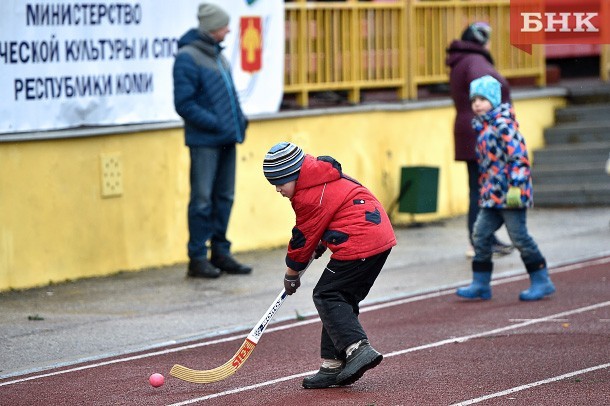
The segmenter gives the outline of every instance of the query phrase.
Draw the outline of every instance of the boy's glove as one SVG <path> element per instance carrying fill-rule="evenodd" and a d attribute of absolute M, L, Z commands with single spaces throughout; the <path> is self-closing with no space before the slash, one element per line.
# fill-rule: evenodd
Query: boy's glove
<path fill-rule="evenodd" d="M 314 259 L 317 259 L 321 257 L 327 249 L 327 247 L 320 242 L 315 249 Z"/>
<path fill-rule="evenodd" d="M 519 187 L 515 186 L 511 186 L 509 189 L 507 196 L 507 207 L 512 208 L 518 208 L 522 207 L 521 194 L 521 190 Z"/>
<path fill-rule="evenodd" d="M 290 295 L 294 294 L 296 291 L 300 286 L 300 275 L 293 275 L 285 274 L 284 281 L 284 288 L 287 294 Z"/>

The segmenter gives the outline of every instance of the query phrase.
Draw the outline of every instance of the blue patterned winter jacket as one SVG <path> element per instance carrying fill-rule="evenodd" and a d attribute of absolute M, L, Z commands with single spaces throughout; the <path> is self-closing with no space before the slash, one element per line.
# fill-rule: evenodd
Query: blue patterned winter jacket
<path fill-rule="evenodd" d="M 506 197 L 509 187 L 514 186 L 520 187 L 522 207 L 531 207 L 533 203 L 533 194 L 529 160 L 525 140 L 519 130 L 512 105 L 508 103 L 504 103 L 484 115 L 473 119 L 473 128 L 478 132 L 477 145 L 477 156 L 479 168 L 479 175 L 480 193 L 479 206 L 485 208 L 507 208 Z"/>
<path fill-rule="evenodd" d="M 228 62 L 221 52 L 222 48 L 210 35 L 200 33 L 197 29 L 191 29 L 179 39 L 177 53 L 173 69 L 174 93 L 174 105 L 177 112 L 185 121 L 185 142 L 187 146 L 218 147 L 243 143 L 248 122 L 241 109 Z"/>

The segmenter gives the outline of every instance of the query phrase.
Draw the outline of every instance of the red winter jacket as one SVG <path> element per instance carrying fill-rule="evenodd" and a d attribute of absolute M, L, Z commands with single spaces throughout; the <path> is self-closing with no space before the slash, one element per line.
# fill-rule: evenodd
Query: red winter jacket
<path fill-rule="evenodd" d="M 340 164 L 331 157 L 314 157 L 306 154 L 291 202 L 296 215 L 296 222 L 288 248 L 286 263 L 292 270 L 301 271 L 306 267 L 320 240 L 333 252 L 331 258 L 338 260 L 353 260 L 366 258 L 381 253 L 396 245 L 396 240 L 391 223 L 382 205 L 369 190 L 354 180 L 342 174 Z"/>

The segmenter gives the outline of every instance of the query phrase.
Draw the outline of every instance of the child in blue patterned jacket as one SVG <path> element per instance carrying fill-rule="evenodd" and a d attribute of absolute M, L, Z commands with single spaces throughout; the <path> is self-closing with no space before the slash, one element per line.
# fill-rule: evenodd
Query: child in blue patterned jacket
<path fill-rule="evenodd" d="M 478 132 L 477 145 L 477 155 L 479 168 L 480 196 L 479 202 L 480 210 L 475 223 L 473 233 L 475 253 L 472 264 L 473 282 L 467 287 L 459 288 L 456 292 L 458 296 L 470 299 L 491 299 L 490 281 L 493 268 L 491 243 L 490 236 L 504 224 L 515 247 L 520 251 L 521 257 L 530 278 L 530 287 L 520 293 L 519 299 L 525 301 L 538 300 L 555 292 L 555 288 L 549 277 L 546 262 L 537 245 L 528 232 L 526 224 L 526 209 L 533 206 L 530 166 L 525 140 L 519 130 L 512 106 L 510 103 L 501 104 L 501 84 L 491 76 L 487 75 L 472 81 L 470 85 L 470 96 L 472 108 L 476 116 L 473 120 L 473 128 Z"/>

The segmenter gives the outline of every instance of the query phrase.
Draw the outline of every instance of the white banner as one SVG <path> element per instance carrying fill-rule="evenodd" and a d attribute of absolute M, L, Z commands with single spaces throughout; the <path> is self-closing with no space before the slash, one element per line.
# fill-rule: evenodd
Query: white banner
<path fill-rule="evenodd" d="M 173 89 L 172 70 L 178 39 L 187 31 L 198 26 L 197 11 L 201 0 L 147 0 L 131 3 L 104 1 L 91 2 L 3 0 L 0 4 L 0 133 L 9 133 L 61 129 L 85 126 L 105 126 L 179 120 L 173 106 Z M 248 115 L 277 112 L 282 99 L 284 59 L 284 0 L 218 0 L 209 2 L 218 4 L 231 15 L 230 32 L 223 43 L 225 56 L 229 59 L 244 112 Z"/>

